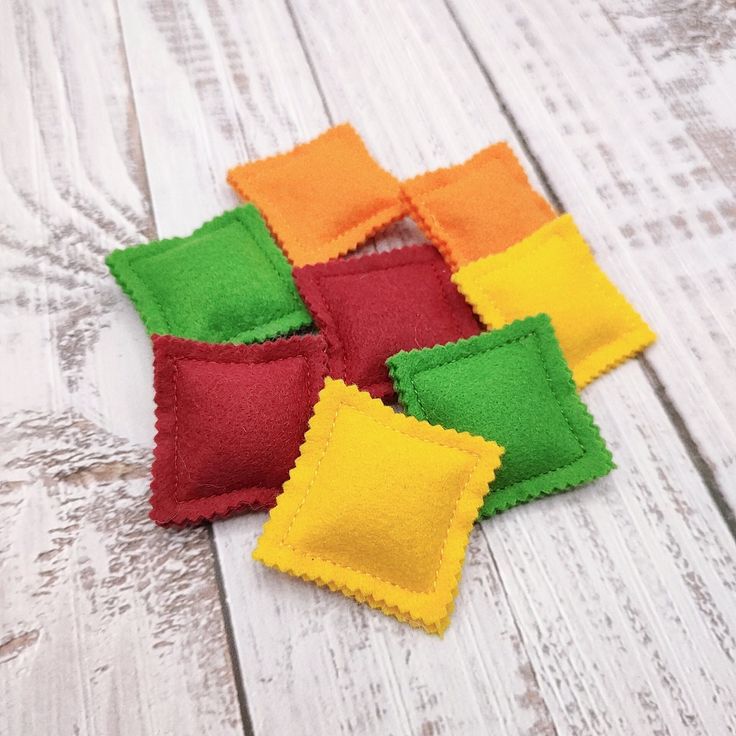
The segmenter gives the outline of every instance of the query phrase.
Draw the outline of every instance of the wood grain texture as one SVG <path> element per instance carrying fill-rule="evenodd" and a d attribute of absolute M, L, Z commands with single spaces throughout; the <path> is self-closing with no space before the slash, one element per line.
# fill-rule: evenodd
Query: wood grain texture
<path fill-rule="evenodd" d="M 733 262 L 734 197 L 732 8 L 728 2 L 559 3 L 464 0 L 405 2 L 125 0 L 118 16 L 112 4 L 0 8 L 7 41 L 0 51 L 0 86 L 15 104 L 0 106 L 0 219 L 2 334 L 9 348 L 0 375 L 13 391 L 2 394 L 0 516 L 3 578 L 0 665 L 0 733 L 237 733 L 251 728 L 257 734 L 736 734 L 736 545 L 715 498 L 734 499 Z M 214 524 L 214 537 L 241 671 L 233 675 L 206 532 L 162 532 L 145 519 L 152 425 L 150 347 L 136 315 L 105 272 L 101 258 L 117 244 L 184 233 L 237 201 L 224 182 L 228 166 L 290 148 L 342 119 L 354 122 L 379 160 L 401 177 L 458 161 L 492 141 L 508 138 L 537 181 L 573 212 L 605 267 L 662 336 L 644 362 L 631 362 L 586 388 L 585 396 L 620 466 L 613 475 L 584 489 L 520 507 L 474 530 L 453 621 L 444 639 L 430 637 L 346 599 L 263 568 L 249 558 L 265 517 L 252 515 Z M 364 248 L 385 249 L 421 238 L 412 222 L 402 221 Z M 242 723 L 235 691 L 240 674 L 248 710 Z"/>
<path fill-rule="evenodd" d="M 481 733 L 727 733 L 736 731 L 736 694 L 732 681 L 735 647 L 733 538 L 642 367 L 633 361 L 593 385 L 585 395 L 621 465 L 614 475 L 586 489 L 519 508 L 485 524 L 474 533 L 454 620 L 444 640 L 431 638 L 335 595 L 256 566 L 248 557 L 264 519 L 254 515 L 214 525 L 251 719 L 256 733 L 472 734 Z M 509 138 L 523 156 L 523 146 L 447 7 L 441 3 L 254 3 L 246 11 L 233 1 L 169 5 L 139 1 L 125 5 L 123 16 L 145 154 L 151 173 L 155 217 L 173 232 L 182 232 L 235 201 L 224 186 L 223 171 L 237 161 L 270 154 L 313 136 L 331 121 L 352 120 L 380 161 L 402 177 L 457 161 L 495 139 Z M 670 351 L 676 318 L 649 295 L 655 287 L 633 278 L 636 262 L 592 223 L 581 197 L 579 212 L 570 204 L 609 270 L 665 337 L 658 350 Z M 391 244 L 417 236 L 405 222 L 392 232 Z M 540 121 L 524 120 L 530 136 Z M 582 186 L 579 176 L 560 195 Z M 586 182 L 588 199 L 602 196 Z M 630 214 L 649 205 L 629 204 Z M 645 115 L 639 125 L 659 123 Z"/>
<path fill-rule="evenodd" d="M 0 2 L 0 26 L 4 29 L 0 60 L 0 130 L 0 257 L 3 266 L 0 284 L 2 344 L 0 418 L 0 720 L 1 734 L 237 734 L 243 730 L 206 529 L 183 535 L 156 529 L 146 516 L 153 425 L 149 342 L 133 311 L 108 274 L 102 260 L 110 248 L 154 237 L 142 154 L 116 9 L 113 3 L 18 4 Z"/>

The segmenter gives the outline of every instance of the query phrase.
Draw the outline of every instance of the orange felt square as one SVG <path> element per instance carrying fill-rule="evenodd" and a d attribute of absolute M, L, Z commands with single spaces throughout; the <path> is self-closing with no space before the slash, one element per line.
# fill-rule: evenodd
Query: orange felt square
<path fill-rule="evenodd" d="M 228 181 L 242 199 L 252 201 L 259 209 L 290 261 L 297 266 L 323 262 L 344 254 L 358 246 L 380 228 L 404 216 L 407 207 L 402 200 L 398 180 L 378 165 L 368 152 L 361 138 L 352 126 L 344 124 L 332 128 L 313 140 L 298 146 L 289 152 L 238 166 L 228 172 Z"/>
<path fill-rule="evenodd" d="M 430 172 L 402 182 L 402 192 L 413 217 L 439 249 L 453 270 L 479 258 L 502 251 L 530 234 L 555 217 L 555 213 L 547 201 L 532 188 L 520 163 L 509 146 L 502 142 L 484 149 L 462 164 Z"/>

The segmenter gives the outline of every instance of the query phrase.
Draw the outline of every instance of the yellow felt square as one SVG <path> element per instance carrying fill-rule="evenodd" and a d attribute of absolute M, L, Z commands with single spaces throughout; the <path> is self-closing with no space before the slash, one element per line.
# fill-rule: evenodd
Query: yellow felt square
<path fill-rule="evenodd" d="M 453 275 L 453 279 L 483 322 L 490 328 L 498 328 L 517 319 L 543 312 L 549 315 L 566 359 L 572 371 L 576 384 L 582 388 L 599 375 L 639 352 L 654 340 L 656 336 L 632 306 L 599 267 L 570 215 L 566 213 L 502 253 L 489 256 L 464 266 Z"/>
<path fill-rule="evenodd" d="M 298 459 L 259 540 L 253 557 L 272 567 L 341 592 L 434 634 L 445 630 L 456 593 L 468 538 L 503 452 L 499 446 L 482 438 L 432 425 L 395 412 L 380 401 L 339 380 L 327 379 L 317 404 Z"/>

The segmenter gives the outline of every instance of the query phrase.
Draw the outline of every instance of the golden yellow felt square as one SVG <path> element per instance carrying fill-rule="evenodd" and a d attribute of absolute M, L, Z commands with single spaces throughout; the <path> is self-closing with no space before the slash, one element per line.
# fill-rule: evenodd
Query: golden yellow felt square
<path fill-rule="evenodd" d="M 341 380 L 326 379 L 298 459 L 257 544 L 253 557 L 269 566 L 338 591 L 432 633 L 441 633 L 447 626 L 471 529 L 504 449 L 482 438 L 432 425 L 394 412 L 389 406 Z"/>
<path fill-rule="evenodd" d="M 633 307 L 599 267 L 571 216 L 567 213 L 539 229 L 535 233 L 500 254 L 492 255 L 463 266 L 451 277 L 483 322 L 490 328 L 498 328 L 517 319 L 542 312 L 548 314 L 577 385 L 581 388 L 601 374 L 644 349 L 656 336 Z"/>

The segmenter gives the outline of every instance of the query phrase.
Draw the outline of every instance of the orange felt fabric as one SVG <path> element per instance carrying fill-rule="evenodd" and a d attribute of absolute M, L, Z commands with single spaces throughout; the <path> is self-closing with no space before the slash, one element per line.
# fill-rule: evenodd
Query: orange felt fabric
<path fill-rule="evenodd" d="M 323 262 L 353 250 L 380 228 L 404 216 L 407 206 L 402 202 L 399 181 L 379 166 L 366 149 L 359 135 L 351 125 L 343 124 L 332 128 L 313 140 L 298 146 L 289 152 L 235 167 L 228 172 L 228 181 L 242 199 L 252 201 L 259 209 L 290 261 L 297 266 Z"/>
<path fill-rule="evenodd" d="M 412 216 L 442 253 L 453 271 L 466 263 L 502 251 L 524 238 L 555 217 L 555 213 L 547 201 L 532 188 L 520 163 L 509 146 L 502 142 L 484 149 L 462 164 L 426 173 L 402 183 L 402 193 Z"/>

